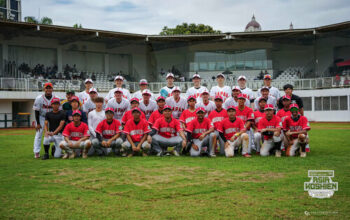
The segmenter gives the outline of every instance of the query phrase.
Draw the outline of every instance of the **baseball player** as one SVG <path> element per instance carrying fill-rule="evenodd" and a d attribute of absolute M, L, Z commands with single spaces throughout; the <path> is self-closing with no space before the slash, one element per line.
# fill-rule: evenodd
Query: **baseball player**
<path fill-rule="evenodd" d="M 152 126 L 158 118 L 163 117 L 163 114 L 162 114 L 165 104 L 165 98 L 161 96 L 160 95 L 157 99 L 157 101 L 158 109 L 152 113 L 148 121 L 149 124 L 152 128 Z"/>
<path fill-rule="evenodd" d="M 275 87 L 271 86 L 272 78 L 272 76 L 268 74 L 266 75 L 265 75 L 263 79 L 264 83 L 264 86 L 269 88 L 269 94 L 273 96 L 276 100 L 279 100 L 280 96 L 281 98 L 280 94 L 279 89 L 278 89 Z M 258 97 L 262 95 L 260 89 L 259 89 L 257 93 L 257 95 Z"/>
<path fill-rule="evenodd" d="M 224 142 L 222 138 L 220 137 L 218 129 L 220 128 L 220 125 L 223 120 L 228 117 L 227 112 L 226 110 L 222 108 L 223 103 L 223 99 L 221 96 L 217 96 L 213 99 L 215 100 L 216 109 L 209 114 L 208 118 L 210 119 L 214 126 L 215 130 L 214 132 L 210 134 L 212 137 L 214 143 L 213 148 L 215 151 L 217 148 L 217 140 L 219 140 L 220 145 L 220 154 L 223 155 L 225 154 L 224 147 Z"/>
<path fill-rule="evenodd" d="M 223 140 L 224 144 L 219 147 L 224 149 L 224 153 L 226 157 L 233 157 L 235 152 L 235 150 L 238 150 L 241 146 L 242 150 L 242 155 L 245 157 L 251 157 L 251 156 L 248 152 L 249 138 L 248 134 L 245 133 L 246 129 L 245 129 L 243 120 L 237 117 L 236 116 L 236 108 L 238 107 L 233 106 L 229 106 L 227 110 L 228 118 L 226 118 L 219 124 L 218 131 L 222 140 Z"/>
<path fill-rule="evenodd" d="M 220 73 L 216 76 L 216 80 L 218 84 L 218 85 L 211 88 L 210 93 L 211 98 L 213 101 L 216 96 L 220 96 L 223 98 L 223 102 L 224 101 L 228 98 L 232 96 L 232 91 L 230 87 L 229 86 L 225 86 L 225 75 L 221 73 Z"/>
<path fill-rule="evenodd" d="M 304 115 L 303 102 L 303 100 L 298 96 L 294 94 L 293 93 L 293 85 L 289 84 L 287 84 L 283 86 L 283 87 L 285 94 L 291 98 L 291 104 L 297 104 L 299 107 L 299 111 L 301 115 Z M 283 108 L 283 102 L 281 97 L 278 101 L 278 108 L 281 109 Z"/>
<path fill-rule="evenodd" d="M 266 105 L 267 99 L 263 98 L 265 97 L 260 97 L 258 100 L 259 108 L 254 113 L 254 124 L 252 124 L 252 127 L 254 131 L 254 136 L 258 131 L 258 125 L 260 120 L 265 117 L 265 112 L 264 110 Z M 256 148 L 256 154 L 259 155 L 260 155 L 260 147 L 261 149 L 260 138 L 258 142 L 257 142 L 255 138 L 254 139 L 254 144 Z"/>
<path fill-rule="evenodd" d="M 226 99 L 226 100 L 223 105 L 223 109 L 224 107 L 227 111 L 227 108 L 230 106 L 236 106 L 234 107 L 238 106 L 238 96 L 241 92 L 240 88 L 237 86 L 233 86 L 232 89 L 232 96 Z M 246 99 L 245 105 L 248 107 L 250 107 L 250 103 L 249 99 Z"/>
<path fill-rule="evenodd" d="M 263 141 L 262 146 L 260 150 L 260 155 L 263 156 L 267 156 L 274 152 L 275 156 L 277 157 L 281 157 L 281 152 L 282 136 L 281 132 L 282 124 L 280 119 L 278 116 L 274 115 L 274 106 L 270 104 L 266 104 L 265 108 L 264 109 L 265 113 L 265 117 L 264 117 L 259 121 L 258 126 L 258 132 L 254 134 L 255 142 L 260 142 L 263 136 Z"/>
<path fill-rule="evenodd" d="M 107 148 L 111 148 L 116 156 L 119 154 L 122 142 L 122 140 L 120 137 L 120 129 L 121 125 L 119 121 L 115 119 L 114 118 L 114 109 L 110 108 L 106 108 L 105 111 L 105 115 L 106 119 L 105 119 L 98 123 L 98 124 L 95 130 L 96 137 L 92 140 L 92 145 L 99 156 L 103 156 L 108 154 Z"/>
<path fill-rule="evenodd" d="M 120 121 L 120 123 L 122 118 L 124 114 L 124 113 L 130 109 L 130 104 L 128 100 L 124 98 L 123 97 L 123 90 L 119 88 L 118 88 L 114 90 L 115 98 L 110 99 L 107 104 L 106 107 L 107 108 L 113 108 L 115 112 L 114 114 L 114 118 Z"/>
<path fill-rule="evenodd" d="M 77 96 L 73 96 L 71 99 L 70 103 L 72 108 L 72 110 L 70 110 L 66 111 L 66 124 L 67 124 L 73 121 L 73 111 L 78 110 L 80 110 L 81 104 L 78 97 Z M 85 112 L 81 112 L 82 116 L 81 121 L 85 123 L 88 123 L 86 114 Z"/>
<path fill-rule="evenodd" d="M 187 108 L 187 104 L 186 99 L 180 96 L 180 93 L 181 91 L 179 87 L 174 87 L 171 97 L 166 98 L 166 105 L 170 106 L 172 109 L 172 114 L 175 119 L 179 119 L 183 111 Z"/>
<path fill-rule="evenodd" d="M 241 93 L 246 94 L 248 97 L 248 101 L 250 101 L 250 106 L 247 106 L 253 108 L 254 108 L 253 103 L 254 105 L 254 96 L 255 98 L 253 91 L 249 88 L 246 87 L 246 77 L 242 75 L 238 77 L 237 80 Z"/>
<path fill-rule="evenodd" d="M 141 79 L 139 83 L 140 90 L 136 91 L 133 95 L 133 98 L 139 98 L 137 99 L 141 101 L 143 97 L 142 98 L 143 93 L 142 92 L 146 89 L 148 89 L 148 81 L 145 79 Z M 154 94 L 150 92 L 151 94 L 151 100 L 155 100 L 155 98 Z"/>
<path fill-rule="evenodd" d="M 89 130 L 87 124 L 81 121 L 82 114 L 80 110 L 74 110 L 73 114 L 73 121 L 67 125 L 66 126 L 63 132 L 64 139 L 60 144 L 60 148 L 66 152 L 62 158 L 63 159 L 74 159 L 76 155 L 74 149 L 82 149 L 83 151 L 83 158 L 87 158 L 88 156 L 88 150 L 89 150 L 91 146 L 91 142 L 89 139 L 90 135 L 89 134 Z"/>
<path fill-rule="evenodd" d="M 150 150 L 150 143 L 147 141 L 148 133 L 152 131 L 149 128 L 148 122 L 144 119 L 141 118 L 141 110 L 138 108 L 134 108 L 133 107 L 132 112 L 133 119 L 129 120 L 124 127 L 123 131 L 126 135 L 126 139 L 127 139 L 122 145 L 123 150 L 127 152 L 128 153 L 128 157 L 132 157 L 135 154 L 142 151 L 142 155 L 147 157 Z"/>
<path fill-rule="evenodd" d="M 269 87 L 265 86 L 260 89 L 261 95 L 262 96 L 258 96 L 256 100 L 255 98 L 254 105 L 254 109 L 257 110 L 259 106 L 258 103 L 258 101 L 260 97 L 265 97 L 263 98 L 267 99 L 267 104 L 271 104 L 272 105 L 276 108 L 277 104 L 276 98 L 274 96 L 270 95 L 269 91 Z"/>
<path fill-rule="evenodd" d="M 283 123 L 286 117 L 290 117 L 291 115 L 290 107 L 291 101 L 291 97 L 287 95 L 284 95 L 282 98 L 283 105 L 284 107 L 278 111 L 276 115 L 281 119 L 282 123 Z"/>
<path fill-rule="evenodd" d="M 203 107 L 206 111 L 206 113 L 205 117 L 209 117 L 208 116 L 216 107 L 214 102 L 209 100 L 209 91 L 205 88 L 202 93 L 201 95 L 201 99 L 196 105 L 196 109 L 201 107 L 202 109 Z M 198 99 L 197 100 L 198 102 Z"/>
<path fill-rule="evenodd" d="M 50 83 L 45 83 L 44 86 L 44 94 L 42 95 L 37 96 L 34 102 L 33 109 L 35 111 L 36 127 L 36 134 L 35 136 L 33 150 L 35 159 L 36 158 L 40 158 L 41 141 L 43 132 L 43 128 L 45 120 L 46 113 L 52 111 L 51 100 L 54 98 L 58 98 L 52 94 L 53 89 L 53 85 Z"/>
<path fill-rule="evenodd" d="M 84 103 L 82 109 L 87 115 L 96 108 L 95 101 L 94 101 L 98 96 L 97 90 L 95 88 L 91 88 L 89 91 L 90 98 Z M 104 105 L 103 108 L 105 107 Z"/>
<path fill-rule="evenodd" d="M 175 146 L 174 151 L 174 156 L 180 156 L 181 149 L 185 148 L 187 143 L 186 138 L 182 129 L 181 128 L 180 122 L 176 119 L 172 117 L 172 106 L 165 105 L 163 111 L 163 117 L 159 118 L 154 124 L 152 128 L 152 132 L 150 133 L 151 137 L 150 139 L 152 144 L 152 148 L 157 154 L 157 156 L 163 156 L 168 147 L 172 147 Z"/>
<path fill-rule="evenodd" d="M 44 135 L 44 139 L 43 143 L 45 152 L 43 159 L 44 160 L 49 159 L 49 152 L 50 144 L 55 142 L 55 146 L 51 148 L 52 155 L 56 158 L 60 158 L 61 156 L 61 149 L 59 148 L 59 144 L 63 139 L 62 135 L 62 131 L 64 127 L 66 115 L 65 115 L 64 111 L 60 110 L 60 99 L 58 98 L 53 98 L 51 101 L 52 111 L 46 113 L 45 118 Z"/>
<path fill-rule="evenodd" d="M 189 96 L 187 99 L 188 109 L 184 110 L 181 115 L 179 120 L 181 124 L 183 129 L 185 130 L 189 122 L 190 122 L 196 118 L 196 106 L 195 108 L 196 102 L 196 97 L 194 96 Z"/>
<path fill-rule="evenodd" d="M 210 135 L 214 130 L 214 128 L 213 124 L 210 120 L 209 118 L 205 118 L 206 110 L 201 107 L 196 109 L 196 113 L 197 117 L 189 123 L 186 129 L 188 142 L 192 142 L 191 143 L 190 155 L 194 157 L 199 156 L 200 156 L 202 152 L 207 154 L 211 157 L 215 157 L 216 156 L 213 148 L 213 141 L 214 141 Z"/>
<path fill-rule="evenodd" d="M 69 90 L 67 91 L 66 92 L 66 99 L 61 101 L 62 110 L 67 111 L 67 110 L 71 110 L 72 108 L 70 104 L 71 99 L 74 95 L 75 97 L 75 91 L 73 90 Z"/>
<path fill-rule="evenodd" d="M 122 125 L 125 125 L 127 121 L 133 119 L 132 113 L 132 109 L 140 107 L 139 106 L 139 99 L 137 98 L 132 98 L 130 101 L 130 108 L 131 110 L 126 111 L 123 116 L 121 120 Z M 141 119 L 146 119 L 146 118 L 145 114 L 141 111 Z"/>
<path fill-rule="evenodd" d="M 173 89 L 175 88 L 174 81 L 175 78 L 174 77 L 173 73 L 168 73 L 166 77 L 167 82 L 167 86 L 163 87 L 160 91 L 160 96 L 164 97 L 165 98 L 172 96 Z"/>
<path fill-rule="evenodd" d="M 200 100 L 201 102 L 201 94 L 206 90 L 208 91 L 206 87 L 202 86 L 201 85 L 201 78 L 199 74 L 194 74 L 192 78 L 192 83 L 193 81 L 194 86 L 188 89 L 186 93 L 186 97 L 193 96 L 195 96 L 197 100 L 197 104 Z"/>
<path fill-rule="evenodd" d="M 107 102 L 115 97 L 115 91 L 117 90 L 121 90 L 122 92 L 122 97 L 125 99 L 130 100 L 131 98 L 130 91 L 128 89 L 122 88 L 124 80 L 123 76 L 118 75 L 118 76 L 115 77 L 114 80 L 116 87 L 116 88 L 110 90 L 106 97 L 105 96 L 105 101 Z"/>
<path fill-rule="evenodd" d="M 284 137 L 285 146 L 288 146 L 286 151 L 286 155 L 289 156 L 293 156 L 297 153 L 295 152 L 300 149 L 300 157 L 306 157 L 306 152 L 309 151 L 308 148 L 309 138 L 307 133 L 310 129 L 310 127 L 308 121 L 306 117 L 301 115 L 299 111 L 299 106 L 296 104 L 291 104 L 290 106 L 291 116 L 286 118 L 283 123 Z"/>
<path fill-rule="evenodd" d="M 147 89 L 145 89 L 142 93 L 143 98 L 142 99 L 140 102 L 139 107 L 145 114 L 147 121 L 152 113 L 152 112 L 156 111 L 158 107 L 156 101 L 152 100 L 151 99 L 152 93 Z"/>
<path fill-rule="evenodd" d="M 90 134 L 90 140 L 93 141 L 96 137 L 97 139 L 96 133 L 95 131 L 99 123 L 105 119 L 106 118 L 105 113 L 103 108 L 104 104 L 104 98 L 100 97 L 96 97 L 95 99 L 94 97 L 94 103 L 96 107 L 95 109 L 91 111 L 88 115 L 88 126 Z M 88 155 L 90 156 L 94 154 L 95 150 L 94 146 L 89 149 Z M 90 101 L 89 99 L 88 102 Z"/>
<path fill-rule="evenodd" d="M 88 99 L 90 99 L 89 92 L 92 87 L 93 87 L 93 83 L 92 79 L 86 79 L 84 83 L 85 85 L 85 90 L 79 93 L 78 92 L 78 97 L 81 103 L 84 104 L 85 104 Z"/>

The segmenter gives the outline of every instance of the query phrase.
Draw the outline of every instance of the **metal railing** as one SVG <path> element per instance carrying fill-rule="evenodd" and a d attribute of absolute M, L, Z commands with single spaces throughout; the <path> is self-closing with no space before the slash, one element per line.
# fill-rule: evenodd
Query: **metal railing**
<path fill-rule="evenodd" d="M 71 90 L 80 91 L 84 89 L 83 81 L 77 80 L 53 80 L 41 79 L 19 78 L 0 78 L 0 90 L 13 91 L 41 91 L 45 82 L 52 82 L 55 91 L 64 91 Z M 282 90 L 285 84 L 292 84 L 295 90 L 301 90 L 320 89 L 329 88 L 350 87 L 350 82 L 346 82 L 343 76 L 340 81 L 336 81 L 334 77 L 323 77 L 325 78 L 294 79 L 274 80 L 272 85 Z M 96 81 L 94 86 L 101 92 L 106 92 L 115 87 L 113 82 L 102 82 Z M 149 84 L 149 88 L 153 93 L 158 93 L 162 87 L 167 86 L 166 82 L 151 82 Z M 263 82 L 260 80 L 256 80 L 252 81 L 248 81 L 246 86 L 253 90 L 257 90 L 263 86 Z M 191 82 L 175 82 L 174 84 L 182 89 L 183 93 L 194 84 Z M 124 85 L 132 92 L 139 90 L 139 82 L 128 82 Z M 205 81 L 201 84 L 209 89 L 218 84 L 214 81 Z M 227 81 L 225 84 L 231 87 L 237 85 L 236 81 Z"/>

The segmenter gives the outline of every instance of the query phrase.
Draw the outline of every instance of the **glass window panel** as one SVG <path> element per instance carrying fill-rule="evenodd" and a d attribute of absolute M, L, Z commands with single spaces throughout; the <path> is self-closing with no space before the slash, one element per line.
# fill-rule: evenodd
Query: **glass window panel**
<path fill-rule="evenodd" d="M 348 97 L 346 96 L 340 96 L 340 103 L 339 110 L 348 110 Z"/>
<path fill-rule="evenodd" d="M 301 97 L 301 98 L 303 101 L 303 105 L 304 111 L 311 111 L 312 109 L 312 98 L 310 97 Z"/>
<path fill-rule="evenodd" d="M 237 61 L 236 64 L 236 68 L 240 70 L 244 69 L 244 61 Z"/>
<path fill-rule="evenodd" d="M 323 97 L 323 111 L 329 111 L 330 109 L 330 97 Z"/>
<path fill-rule="evenodd" d="M 229 70 L 235 70 L 235 62 L 233 61 L 229 61 L 225 63 L 227 64 L 226 65 Z"/>
<path fill-rule="evenodd" d="M 315 111 L 322 111 L 322 97 L 315 97 Z"/>
<path fill-rule="evenodd" d="M 214 62 L 209 62 L 208 65 L 208 69 L 212 71 L 213 70 L 215 70 L 216 63 Z"/>
<path fill-rule="evenodd" d="M 331 110 L 339 110 L 339 96 L 332 96 L 331 99 Z"/>
<path fill-rule="evenodd" d="M 255 62 L 254 60 L 254 69 L 262 69 L 263 67 L 262 68 L 263 64 L 263 61 L 256 60 Z"/>
<path fill-rule="evenodd" d="M 204 70 L 204 71 L 208 70 L 208 63 L 204 62 L 201 62 L 199 65 L 199 70 Z"/>
<path fill-rule="evenodd" d="M 245 64 L 245 69 L 253 69 L 253 61 L 246 61 Z"/>
<path fill-rule="evenodd" d="M 225 62 L 218 62 L 216 68 L 216 70 L 225 70 L 226 69 Z"/>

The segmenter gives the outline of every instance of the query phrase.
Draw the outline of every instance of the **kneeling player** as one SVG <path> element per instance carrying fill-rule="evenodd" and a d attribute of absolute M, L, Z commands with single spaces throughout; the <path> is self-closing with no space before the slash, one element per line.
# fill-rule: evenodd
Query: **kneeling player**
<path fill-rule="evenodd" d="M 87 153 L 91 146 L 91 142 L 89 139 L 89 130 L 87 124 L 81 121 L 82 114 L 79 109 L 72 112 L 73 121 L 67 125 L 66 126 L 63 132 L 64 139 L 65 140 L 60 143 L 60 148 L 66 152 L 62 158 L 63 159 L 67 159 L 69 156 L 69 159 L 74 159 L 75 157 L 75 153 L 74 149 L 82 149 L 83 151 L 83 158 L 88 158 Z"/>
<path fill-rule="evenodd" d="M 274 114 L 274 109 L 273 105 L 269 104 L 267 104 L 264 109 L 265 115 L 259 122 L 258 125 L 258 131 L 254 136 L 256 142 L 260 142 L 261 140 L 262 135 L 264 137 L 262 146 L 260 150 L 260 155 L 263 156 L 267 156 L 271 154 L 269 153 L 275 151 L 275 156 L 277 157 L 281 157 L 281 145 L 282 141 L 281 128 L 281 121 L 279 117 L 275 115 Z"/>
<path fill-rule="evenodd" d="M 132 157 L 135 154 L 142 151 L 143 156 L 147 156 L 149 152 L 150 148 L 150 144 L 147 142 L 147 138 L 148 134 L 151 130 L 149 129 L 148 122 L 144 119 L 141 118 L 141 114 L 142 114 L 141 110 L 137 108 L 133 108 L 135 109 L 132 109 L 132 113 L 133 119 L 128 120 L 124 127 L 123 133 L 127 134 L 126 135 L 126 139 L 127 139 L 122 145 L 123 150 L 128 154 L 128 157 Z"/>
<path fill-rule="evenodd" d="M 242 147 L 242 155 L 245 157 L 252 157 L 250 156 L 252 155 L 248 154 L 249 140 L 249 136 L 246 132 L 246 128 L 245 130 L 243 119 L 236 117 L 236 108 L 233 106 L 229 106 L 227 110 L 228 118 L 224 119 L 220 124 L 218 128 L 219 133 L 221 138 L 224 142 L 224 147 L 220 145 L 220 148 L 224 148 L 226 158 L 227 157 L 233 157 L 236 149 L 237 151 L 239 147 Z"/>
<path fill-rule="evenodd" d="M 105 119 L 98 124 L 95 130 L 96 136 L 97 137 L 92 140 L 92 145 L 95 150 L 99 156 L 105 155 L 109 154 L 107 152 L 107 148 L 111 148 L 115 155 L 118 155 L 120 151 L 121 143 L 122 145 L 122 140 L 120 137 L 120 128 L 121 124 L 118 120 L 114 119 L 114 109 L 109 107 L 105 109 L 105 115 L 106 119 Z"/>
<path fill-rule="evenodd" d="M 291 104 L 290 106 L 290 110 L 292 114 L 292 115 L 286 118 L 285 119 L 283 123 L 283 128 L 285 136 L 285 146 L 289 146 L 286 151 L 286 155 L 289 156 L 294 156 L 297 150 L 300 149 L 300 156 L 302 157 L 306 157 L 306 145 L 308 144 L 309 140 L 307 133 L 310 129 L 308 121 L 306 117 L 299 114 L 299 108 L 297 104 Z"/>

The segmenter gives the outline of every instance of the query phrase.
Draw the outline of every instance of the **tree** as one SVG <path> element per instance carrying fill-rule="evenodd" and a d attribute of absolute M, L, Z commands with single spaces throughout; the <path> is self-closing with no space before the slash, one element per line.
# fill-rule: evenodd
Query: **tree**
<path fill-rule="evenodd" d="M 44 17 L 39 21 L 33 16 L 28 16 L 24 18 L 25 22 L 37 24 L 39 24 L 52 25 L 53 23 L 52 19 L 48 17 Z"/>
<path fill-rule="evenodd" d="M 40 24 L 51 25 L 53 24 L 52 19 L 48 17 L 44 17 L 40 20 Z"/>
<path fill-rule="evenodd" d="M 183 23 L 180 25 L 178 25 L 174 28 L 169 28 L 166 26 L 163 27 L 162 32 L 160 32 L 160 35 L 167 35 L 184 34 L 203 33 L 221 33 L 221 31 L 219 30 L 214 30 L 211 26 L 202 24 L 198 24 L 198 25 L 194 23 L 189 24 L 187 23 Z"/>
<path fill-rule="evenodd" d="M 74 28 L 83 28 L 81 24 L 76 23 L 76 24 L 73 25 Z"/>
<path fill-rule="evenodd" d="M 24 18 L 25 22 L 32 23 L 33 23 L 37 24 L 38 22 L 38 20 L 33 16 L 28 16 Z"/>

